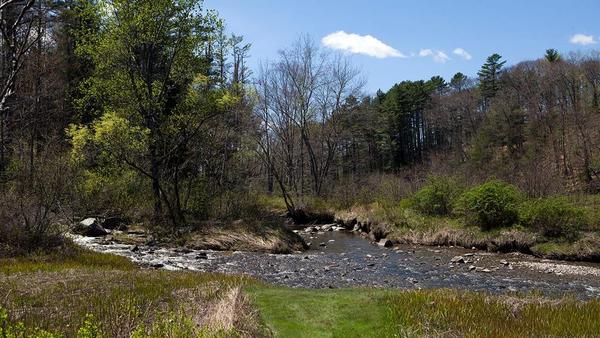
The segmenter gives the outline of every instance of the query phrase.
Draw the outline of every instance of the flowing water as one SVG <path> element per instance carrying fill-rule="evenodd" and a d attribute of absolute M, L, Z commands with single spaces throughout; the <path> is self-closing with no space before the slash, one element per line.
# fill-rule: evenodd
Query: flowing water
<path fill-rule="evenodd" d="M 549 296 L 569 293 L 578 298 L 585 299 L 600 297 L 600 264 L 573 263 L 544 260 L 521 254 L 497 254 L 457 248 L 402 245 L 391 248 L 383 248 L 351 233 L 333 231 L 313 234 L 302 233 L 306 241 L 313 243 L 308 251 L 288 255 L 244 252 L 222 252 L 206 250 L 190 250 L 179 248 L 163 248 L 127 245 L 106 241 L 101 238 L 74 236 L 76 243 L 93 250 L 125 256 L 144 267 L 178 270 L 187 270 L 233 274 L 247 274 L 273 284 L 309 288 L 369 287 L 418 288 L 455 288 L 494 292 L 528 292 L 536 290 Z"/>

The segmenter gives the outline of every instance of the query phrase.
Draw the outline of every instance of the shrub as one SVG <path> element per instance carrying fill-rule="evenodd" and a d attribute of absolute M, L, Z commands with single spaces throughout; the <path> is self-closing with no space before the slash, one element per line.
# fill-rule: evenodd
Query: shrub
<path fill-rule="evenodd" d="M 519 190 L 514 186 L 497 180 L 493 180 L 473 188 L 464 193 L 461 197 L 459 203 L 462 212 L 468 222 L 477 225 L 484 230 L 513 225 L 518 221 L 518 203 L 521 197 Z"/>
<path fill-rule="evenodd" d="M 43 330 L 36 328 L 32 329 L 26 327 L 22 322 L 14 323 L 10 323 L 8 313 L 4 308 L 0 307 L 0 337 L 7 338 L 27 337 L 46 338 L 58 338 L 62 336 Z"/>
<path fill-rule="evenodd" d="M 575 237 L 578 231 L 586 225 L 584 210 L 574 206 L 563 197 L 531 200 L 522 204 L 519 211 L 521 220 L 524 225 L 533 229 L 548 237 L 565 237 L 571 239 Z"/>
<path fill-rule="evenodd" d="M 428 179 L 427 184 L 416 193 L 413 199 L 414 207 L 416 210 L 424 214 L 444 216 L 452 213 L 452 206 L 460 192 L 458 184 L 452 178 L 441 176 L 433 176 Z"/>
<path fill-rule="evenodd" d="M 11 162 L 11 168 L 5 173 L 10 179 L 3 183 L 0 188 L 0 256 L 16 256 L 41 251 L 51 250 L 63 244 L 61 221 L 69 216 L 72 173 L 69 167 L 68 159 L 57 150 L 54 149 L 37 162 L 35 169 L 32 173 L 25 162 L 15 159 Z"/>

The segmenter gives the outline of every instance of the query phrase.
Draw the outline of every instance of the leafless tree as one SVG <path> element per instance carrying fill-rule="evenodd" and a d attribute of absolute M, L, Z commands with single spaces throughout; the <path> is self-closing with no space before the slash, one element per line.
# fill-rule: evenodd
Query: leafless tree
<path fill-rule="evenodd" d="M 10 101 L 13 97 L 15 93 L 15 86 L 17 78 L 23 67 L 29 51 L 40 37 L 35 31 L 35 20 L 30 14 L 36 0 L 0 0 L 0 33 L 2 37 L 0 44 L 0 56 L 2 59 L 0 65 L 0 169 L 2 172 L 7 161 L 8 144 L 7 140 L 8 136 L 8 123 L 11 112 Z"/>
<path fill-rule="evenodd" d="M 263 68 L 257 82 L 257 93 L 259 97 L 257 116 L 261 119 L 263 130 L 259 144 L 261 154 L 269 170 L 278 182 L 290 212 L 297 209 L 292 196 L 303 196 L 305 192 L 304 179 L 307 171 L 310 181 L 310 191 L 315 195 L 321 195 L 332 164 L 339 149 L 339 118 L 342 112 L 342 106 L 348 97 L 359 95 L 364 82 L 358 69 L 351 64 L 347 57 L 337 54 L 327 53 L 308 37 L 303 37 L 286 50 L 281 51 L 278 59 Z"/>

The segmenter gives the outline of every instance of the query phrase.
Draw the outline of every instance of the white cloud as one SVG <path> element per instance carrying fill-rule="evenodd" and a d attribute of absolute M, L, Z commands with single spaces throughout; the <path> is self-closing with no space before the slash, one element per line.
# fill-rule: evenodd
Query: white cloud
<path fill-rule="evenodd" d="M 434 51 L 430 49 L 423 49 L 419 52 L 419 56 L 424 57 L 432 57 L 433 60 L 438 63 L 445 63 L 450 60 L 449 56 L 445 53 L 442 51 Z"/>
<path fill-rule="evenodd" d="M 571 44 L 585 45 L 596 44 L 597 42 L 594 37 L 593 35 L 578 34 L 574 34 L 570 39 Z"/>
<path fill-rule="evenodd" d="M 454 54 L 459 56 L 465 60 L 471 60 L 472 58 L 471 54 L 468 53 L 465 49 L 461 48 L 457 48 L 453 50 L 453 54 Z"/>
<path fill-rule="evenodd" d="M 365 35 L 363 36 L 351 33 L 349 34 L 343 31 L 339 31 L 330 34 L 322 38 L 321 42 L 325 46 L 333 49 L 340 50 L 355 54 L 362 54 L 378 58 L 397 57 L 403 58 L 407 57 L 403 53 L 384 43 L 371 35 Z"/>

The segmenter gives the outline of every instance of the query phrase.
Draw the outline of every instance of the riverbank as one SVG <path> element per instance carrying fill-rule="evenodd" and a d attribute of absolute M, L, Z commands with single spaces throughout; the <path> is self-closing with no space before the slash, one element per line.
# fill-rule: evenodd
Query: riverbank
<path fill-rule="evenodd" d="M 512 294 L 498 295 L 446 289 L 435 289 L 406 291 L 385 289 L 362 289 L 312 290 L 270 286 L 248 277 L 196 272 L 139 269 L 123 258 L 81 250 L 65 255 L 0 260 L 0 306 L 6 311 L 0 311 L 0 327 L 5 330 L 22 330 L 35 336 L 35 328 L 62 335 L 83 337 L 90 332 L 103 333 L 92 337 L 130 337 L 135 331 L 136 337 L 227 336 L 265 336 L 290 337 L 302 332 L 315 337 L 345 336 L 350 337 L 384 337 L 396 335 L 417 336 L 437 336 L 491 335 L 511 337 L 526 336 L 592 336 L 600 331 L 600 303 L 598 299 L 579 301 L 572 298 L 547 298 L 534 294 Z"/>
<path fill-rule="evenodd" d="M 456 246 L 469 249 L 473 248 L 491 252 L 518 252 L 546 259 L 595 262 L 600 262 L 600 233 L 596 231 L 582 231 L 576 240 L 553 239 L 545 237 L 521 226 L 515 226 L 486 231 L 474 226 L 468 226 L 463 220 L 456 218 L 428 216 L 420 214 L 411 209 L 398 206 L 386 208 L 374 202 L 372 205 L 353 207 L 347 210 L 330 211 L 334 214 L 337 223 L 375 241 L 386 238 L 396 244 L 410 244 L 432 246 Z"/>
<path fill-rule="evenodd" d="M 205 222 L 201 224 L 174 232 L 163 231 L 158 233 L 150 231 L 147 226 L 139 225 L 121 225 L 117 228 L 106 228 L 102 225 L 107 221 L 97 218 L 89 218 L 82 221 L 73 228 L 73 232 L 80 235 L 101 238 L 106 242 L 133 245 L 147 245 L 165 247 L 174 247 L 191 250 L 243 251 L 282 254 L 306 250 L 307 246 L 302 237 L 298 236 L 290 227 L 286 218 L 269 213 L 265 213 L 260 219 L 211 222 Z"/>

